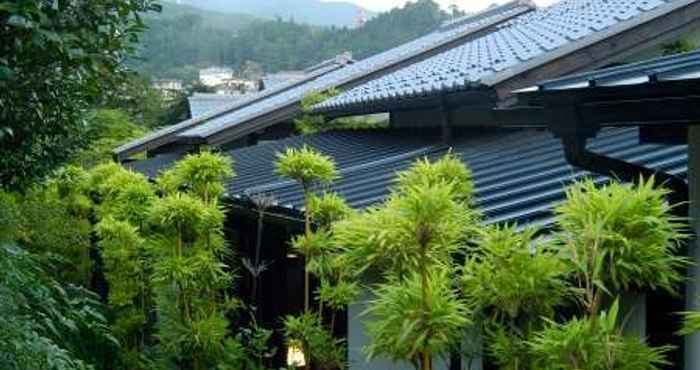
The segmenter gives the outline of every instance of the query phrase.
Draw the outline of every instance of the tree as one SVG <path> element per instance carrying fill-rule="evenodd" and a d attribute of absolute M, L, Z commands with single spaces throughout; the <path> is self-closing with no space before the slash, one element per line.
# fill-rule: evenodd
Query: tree
<path fill-rule="evenodd" d="M 665 354 L 670 347 L 649 347 L 642 338 L 624 335 L 618 313 L 617 297 L 625 291 L 661 289 L 674 293 L 683 278 L 683 271 L 688 263 L 686 258 L 678 255 L 679 243 L 685 238 L 683 221 L 672 215 L 673 206 L 666 201 L 667 190 L 654 187 L 654 178 L 633 185 L 614 182 L 598 187 L 591 179 L 569 186 L 566 200 L 555 209 L 556 233 L 547 240 L 536 238 L 533 230 L 518 232 L 513 228 L 492 228 L 485 231 L 465 265 L 462 280 L 465 295 L 484 322 L 489 353 L 498 365 L 505 369 L 584 370 L 641 369 L 658 369 L 667 364 Z M 616 302 L 607 307 L 605 302 Z"/>
<path fill-rule="evenodd" d="M 108 300 L 113 312 L 113 331 L 122 344 L 119 360 L 121 366 L 131 369 L 146 369 L 153 366 L 145 356 L 152 332 L 152 312 L 154 308 L 151 282 L 151 267 L 154 261 L 152 254 L 148 249 L 146 237 L 149 233 L 148 216 L 156 197 L 155 191 L 145 176 L 133 172 L 113 163 L 98 166 L 92 171 L 90 183 L 93 189 L 94 206 L 97 222 L 94 228 L 102 260 L 105 277 L 109 285 Z"/>
<path fill-rule="evenodd" d="M 85 109 L 103 93 L 118 85 L 124 75 L 122 61 L 130 53 L 144 28 L 139 13 L 160 9 L 154 0 L 119 0 L 108 2 L 3 2 L 0 7 L 0 182 L 12 189 L 20 189 L 35 180 L 43 177 L 68 159 L 83 143 Z"/>
<path fill-rule="evenodd" d="M 0 270 L 0 313 L 3 319 L 0 329 L 0 369 L 48 369 L 52 370 L 73 369 L 109 369 L 112 359 L 119 349 L 118 341 L 111 335 L 105 316 L 105 311 L 95 295 L 75 285 L 64 285 L 43 269 L 41 261 L 17 244 L 15 239 L 20 235 L 16 232 L 21 223 L 21 206 L 17 204 L 14 196 L 0 191 Z"/>
<path fill-rule="evenodd" d="M 143 136 L 146 132 L 142 127 L 132 122 L 132 121 L 126 113 L 120 110 L 102 109 L 98 109 L 89 114 L 86 119 L 85 136 L 84 140 L 89 144 L 86 148 L 78 151 L 71 157 L 71 162 L 85 168 L 90 168 L 101 163 L 107 162 L 112 160 L 114 148 L 130 140 Z"/>
<path fill-rule="evenodd" d="M 518 232 L 514 226 L 492 226 L 480 230 L 479 235 L 471 248 L 461 271 L 461 286 L 463 294 L 482 326 L 488 352 L 498 365 L 505 369 L 526 369 L 532 367 L 532 355 L 528 352 L 527 342 L 533 333 L 543 328 L 547 319 L 553 319 L 557 309 L 563 307 L 575 299 L 575 291 L 568 282 L 570 271 L 551 241 L 536 237 L 538 230 L 528 229 Z"/>
<path fill-rule="evenodd" d="M 360 271 L 372 268 L 382 273 L 385 281 L 372 291 L 376 297 L 370 304 L 365 314 L 371 318 L 367 326 L 372 342 L 366 349 L 369 357 L 384 356 L 396 361 L 410 361 L 423 370 L 431 370 L 434 356 L 447 355 L 458 347 L 467 327 L 472 323 L 469 307 L 459 294 L 450 277 L 454 270 L 454 256 L 462 250 L 476 225 L 477 215 L 471 208 L 472 189 L 470 173 L 458 159 L 449 155 L 433 163 L 427 160 L 418 161 L 412 168 L 400 174 L 398 184 L 385 204 L 337 223 L 334 230 L 337 243 L 348 248 L 351 259 L 357 261 Z"/>
<path fill-rule="evenodd" d="M 679 255 L 680 242 L 686 238 L 685 226 L 682 220 L 672 215 L 673 206 L 666 201 L 669 190 L 654 187 L 654 178 L 638 182 L 637 186 L 615 182 L 598 188 L 590 179 L 569 187 L 566 201 L 556 208 L 556 220 L 561 230 L 557 235 L 564 257 L 569 261 L 573 273 L 584 294 L 582 303 L 588 316 L 595 317 L 600 309 L 604 298 L 616 295 L 625 290 L 644 289 L 662 289 L 673 293 L 684 278 L 683 269 L 690 263 L 687 258 Z"/>
<path fill-rule="evenodd" d="M 311 222 L 309 208 L 312 195 L 313 187 L 318 184 L 329 183 L 338 177 L 334 162 L 333 163 L 332 159 L 306 146 L 299 149 L 291 148 L 282 154 L 278 154 L 278 159 L 276 165 L 276 170 L 278 174 L 294 180 L 302 187 L 305 201 L 304 202 L 304 236 L 295 243 L 302 252 L 310 253 L 315 247 L 312 237 Z M 308 266 L 311 255 L 306 255 L 304 287 L 305 291 L 304 306 L 308 313 L 310 306 L 310 278 Z"/>
<path fill-rule="evenodd" d="M 163 349 L 172 362 L 190 366 L 195 370 L 212 368 L 222 360 L 228 345 L 228 321 L 225 315 L 238 304 L 223 293 L 233 282 L 223 258 L 227 252 L 223 233 L 224 213 L 218 202 L 224 191 L 224 181 L 233 176 L 231 158 L 207 152 L 195 155 L 189 155 L 159 177 L 158 183 L 165 195 L 154 202 L 149 219 L 154 228 L 154 236 L 152 240 L 156 261 L 153 265 L 152 283 L 157 289 L 159 320 L 158 335 Z"/>

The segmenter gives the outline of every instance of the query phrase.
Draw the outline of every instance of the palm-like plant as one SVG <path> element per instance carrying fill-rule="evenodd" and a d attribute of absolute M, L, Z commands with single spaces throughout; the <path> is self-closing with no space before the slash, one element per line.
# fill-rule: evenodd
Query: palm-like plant
<path fill-rule="evenodd" d="M 333 228 L 335 242 L 347 249 L 347 257 L 359 266 L 358 272 L 372 268 L 381 272 L 387 281 L 376 289 L 377 299 L 371 302 L 367 312 L 374 319 L 368 325 L 372 338 L 368 351 L 370 356 L 383 355 L 395 360 L 418 361 L 422 370 L 431 370 L 433 357 L 456 347 L 465 328 L 471 321 L 467 315 L 468 310 L 447 277 L 453 270 L 453 256 L 463 249 L 476 224 L 477 214 L 469 207 L 472 187 L 469 183 L 469 171 L 453 156 L 449 155 L 436 162 L 420 160 L 409 170 L 400 174 L 398 184 L 385 204 L 339 222 Z"/>
<path fill-rule="evenodd" d="M 219 204 L 219 197 L 223 194 L 224 182 L 232 173 L 230 160 L 215 154 L 205 153 L 188 156 L 172 169 L 164 173 L 158 182 L 168 194 L 154 202 L 148 219 L 155 229 L 151 243 L 158 260 L 153 266 L 153 283 L 160 289 L 158 306 L 161 319 L 159 335 L 166 351 L 174 358 L 186 361 L 196 370 L 212 367 L 219 361 L 225 348 L 228 321 L 224 315 L 236 304 L 221 294 L 232 282 L 223 259 L 226 245 L 223 236 L 224 213 Z"/>
<path fill-rule="evenodd" d="M 654 178 L 640 181 L 638 185 L 624 184 L 614 182 L 598 188 L 590 179 L 574 185 L 567 190 L 567 200 L 556 208 L 556 220 L 561 230 L 557 236 L 563 246 L 563 253 L 570 262 L 579 284 L 585 291 L 583 302 L 589 315 L 595 316 L 605 295 L 636 288 L 658 288 L 673 292 L 684 278 L 683 268 L 688 265 L 688 258 L 678 255 L 680 244 L 686 237 L 684 221 L 671 215 L 673 206 L 666 201 L 667 190 L 655 187 Z"/>
<path fill-rule="evenodd" d="M 657 370 L 669 364 L 664 358 L 664 354 L 672 348 L 671 346 L 652 348 L 646 345 L 641 338 L 624 336 L 621 332 L 617 321 L 619 308 L 617 300 L 608 311 L 602 311 L 597 317 L 575 318 L 563 324 L 559 324 L 550 321 L 546 328 L 534 336 L 529 346 L 536 359 L 535 364 L 536 368 L 546 370 Z"/>
<path fill-rule="evenodd" d="M 336 179 L 338 175 L 335 165 L 332 159 L 306 146 L 299 149 L 291 148 L 287 149 L 285 153 L 278 154 L 278 159 L 276 163 L 276 170 L 279 175 L 286 177 L 298 182 L 302 188 L 304 195 L 305 202 L 304 217 L 305 231 L 304 238 L 310 239 L 312 234 L 311 223 L 310 203 L 312 196 L 312 187 L 317 184 L 329 183 Z M 310 279 L 308 267 L 309 266 L 305 266 L 305 282 L 304 303 L 305 311 L 308 311 L 310 307 Z M 308 265 L 310 256 L 306 256 L 306 264 Z M 308 241 L 302 244 L 310 245 L 312 241 Z"/>

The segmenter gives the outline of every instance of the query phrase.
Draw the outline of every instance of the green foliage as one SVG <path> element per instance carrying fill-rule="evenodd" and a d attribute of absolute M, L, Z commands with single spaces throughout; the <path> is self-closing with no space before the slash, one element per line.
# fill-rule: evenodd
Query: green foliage
<path fill-rule="evenodd" d="M 361 116 L 345 117 L 329 120 L 321 114 L 313 113 L 313 107 L 318 104 L 339 94 L 338 90 L 332 89 L 324 92 L 312 92 L 308 94 L 302 99 L 301 104 L 302 115 L 294 120 L 296 130 L 302 134 L 311 134 L 331 130 L 343 130 L 376 129 L 386 128 L 389 121 L 383 121 L 378 119 L 374 116 Z"/>
<path fill-rule="evenodd" d="M 493 319 L 499 322 L 518 322 L 524 320 L 536 321 L 541 317 L 552 317 L 556 308 L 561 306 L 569 299 L 573 298 L 574 293 L 567 280 L 569 272 L 568 267 L 550 243 L 543 239 L 535 237 L 537 230 L 529 229 L 519 232 L 512 226 L 496 226 L 484 229 L 477 240 L 476 245 L 469 253 L 462 271 L 461 284 L 466 298 L 478 312 L 485 312 Z"/>
<path fill-rule="evenodd" d="M 468 207 L 472 187 L 468 170 L 456 159 L 449 155 L 436 162 L 421 160 L 399 176 L 399 180 L 389 199 L 382 205 L 351 216 L 334 224 L 332 228 L 334 242 L 345 250 L 340 261 L 346 266 L 353 266 L 355 275 L 372 268 L 383 274 L 385 281 L 374 290 L 375 297 L 364 315 L 371 318 L 367 325 L 372 342 L 365 348 L 369 357 L 384 356 L 396 361 L 419 362 L 422 370 L 431 370 L 433 357 L 459 349 L 467 327 L 472 323 L 467 303 L 461 298 L 450 277 L 453 272 L 454 257 L 463 250 L 476 225 L 476 213 Z"/>
<path fill-rule="evenodd" d="M 428 351 L 432 354 L 447 356 L 462 339 L 467 328 L 471 324 L 470 313 L 465 302 L 460 299 L 452 284 L 449 269 L 432 269 L 427 276 L 427 286 L 424 286 L 423 277 L 417 273 L 413 273 L 403 280 L 393 281 L 381 285 L 372 292 L 377 297 L 369 303 L 369 307 L 363 315 L 375 319 L 367 323 L 368 334 L 372 339 L 371 343 L 365 348 L 370 359 L 380 356 L 385 356 L 395 361 L 415 359 L 421 351 Z"/>
<path fill-rule="evenodd" d="M 676 54 L 689 52 L 697 49 L 697 45 L 694 45 L 690 40 L 686 39 L 682 39 L 669 43 L 663 44 L 661 45 L 662 53 L 664 56 Z"/>
<path fill-rule="evenodd" d="M 397 191 L 400 192 L 418 186 L 434 186 L 444 183 L 450 183 L 453 187 L 452 191 L 455 197 L 469 205 L 472 200 L 474 191 L 471 172 L 456 156 L 450 153 L 437 161 L 431 162 L 425 158 L 414 163 L 410 170 L 399 173 Z"/>
<path fill-rule="evenodd" d="M 91 261 L 89 256 L 91 227 L 88 217 L 89 201 L 82 193 L 82 172 L 74 168 L 68 168 L 47 184 L 34 187 L 18 199 L 20 222 L 17 238 L 19 243 L 29 251 L 39 256 L 49 271 L 53 273 L 57 280 L 67 283 L 71 283 L 85 287 L 89 287 L 91 276 Z"/>
<path fill-rule="evenodd" d="M 301 149 L 289 148 L 283 153 L 278 153 L 278 158 L 276 164 L 276 172 L 280 175 L 299 182 L 303 187 L 305 192 L 309 191 L 311 186 L 317 183 L 329 183 L 338 177 L 337 171 L 334 162 L 330 157 L 326 156 L 307 146 L 303 146 Z"/>
<path fill-rule="evenodd" d="M 127 114 L 119 110 L 101 109 L 92 113 L 87 119 L 87 125 L 85 135 L 85 139 L 89 144 L 87 148 L 79 151 L 73 157 L 72 162 L 85 168 L 89 168 L 112 159 L 113 149 L 130 140 L 143 136 L 146 132 L 143 128 L 133 123 Z"/>
<path fill-rule="evenodd" d="M 8 242 L 16 240 L 18 236 L 20 224 L 20 208 L 17 202 L 16 197 L 9 193 L 0 190 L 0 243 Z"/>
<path fill-rule="evenodd" d="M 689 335 L 700 331 L 700 312 L 694 311 L 690 311 L 688 312 L 682 312 L 681 314 L 683 317 L 683 326 L 679 333 L 681 335 Z"/>
<path fill-rule="evenodd" d="M 253 324 L 249 327 L 241 328 L 235 338 L 228 339 L 225 343 L 226 348 L 225 353 L 226 359 L 219 364 L 218 370 L 238 370 L 242 369 L 259 370 L 266 370 L 270 368 L 267 365 L 276 353 L 276 349 L 270 347 L 269 343 L 273 333 L 272 331 L 261 327 L 253 319 Z"/>
<path fill-rule="evenodd" d="M 157 181 L 171 192 L 154 202 L 149 217 L 154 233 L 150 244 L 156 260 L 153 266 L 152 282 L 157 289 L 159 314 L 158 335 L 169 361 L 189 363 L 194 370 L 216 367 L 222 360 L 225 350 L 232 345 L 227 340 L 229 323 L 225 315 L 238 304 L 221 293 L 231 285 L 232 278 L 223 259 L 226 245 L 223 236 L 224 213 L 218 204 L 218 198 L 223 192 L 223 181 L 232 175 L 230 159 L 216 154 L 203 153 L 186 157 Z"/>
<path fill-rule="evenodd" d="M 334 284 L 329 283 L 326 279 L 320 283 L 317 295 L 318 299 L 328 305 L 332 309 L 338 311 L 345 309 L 349 305 L 354 302 L 360 293 L 360 287 L 358 283 L 354 282 L 341 280 Z"/>
<path fill-rule="evenodd" d="M 0 314 L 3 319 L 0 332 L 0 369 L 41 369 L 58 370 L 109 369 L 110 359 L 118 349 L 118 342 L 110 334 L 102 309 L 94 295 L 80 288 L 72 286 L 64 287 L 41 269 L 40 263 L 20 247 L 4 244 L 0 248 Z"/>
<path fill-rule="evenodd" d="M 361 214 L 353 215 L 337 223 L 333 230 L 336 243 L 350 250 L 350 258 L 354 260 L 359 272 L 375 266 L 391 276 L 401 275 L 421 267 L 424 248 L 428 264 L 450 264 L 452 255 L 462 247 L 465 239 L 474 225 L 471 213 L 462 203 L 456 200 L 455 185 L 443 182 L 432 186 L 410 186 L 393 195 L 383 207 L 370 209 Z"/>
<path fill-rule="evenodd" d="M 12 190 L 19 190 L 44 177 L 71 157 L 75 151 L 85 144 L 85 109 L 99 99 L 104 92 L 124 81 L 123 59 L 130 53 L 144 27 L 139 13 L 158 9 L 156 2 L 151 0 L 116 0 L 108 3 L 90 2 L 4 2 L 0 14 L 0 182 Z"/>
<path fill-rule="evenodd" d="M 535 355 L 537 368 L 545 370 L 653 370 L 662 368 L 669 363 L 664 359 L 664 354 L 672 348 L 668 347 L 652 348 L 645 344 L 640 338 L 623 336 L 617 324 L 618 306 L 617 300 L 607 312 L 602 312 L 598 317 L 582 319 L 575 318 L 563 324 L 559 324 L 552 322 L 529 343 L 532 351 Z"/>
<path fill-rule="evenodd" d="M 314 313 L 307 312 L 298 316 L 287 316 L 284 320 L 284 334 L 287 341 L 288 345 L 300 344 L 305 354 L 307 363 L 312 362 L 320 369 L 330 370 L 344 368 L 345 366 L 345 357 L 343 341 L 334 338 L 331 332 L 324 327 L 322 322 L 318 315 Z"/>
<path fill-rule="evenodd" d="M 563 245 L 564 252 L 570 261 L 575 272 L 588 290 L 586 305 L 595 310 L 600 301 L 602 292 L 612 292 L 640 288 L 658 288 L 673 292 L 684 277 L 683 269 L 689 263 L 686 258 L 678 255 L 679 243 L 685 238 L 683 221 L 672 216 L 672 206 L 664 199 L 669 190 L 654 187 L 654 179 L 650 178 L 637 185 L 623 184 L 615 182 L 598 188 L 590 179 L 574 185 L 567 190 L 567 200 L 556 208 L 556 219 L 561 231 L 557 236 Z"/>
<path fill-rule="evenodd" d="M 225 190 L 223 185 L 225 181 L 229 179 L 235 175 L 232 168 L 233 162 L 229 157 L 210 152 L 203 152 L 198 154 L 189 154 L 182 160 L 176 163 L 174 167 L 162 174 L 159 180 L 159 185 L 168 193 L 173 193 L 179 191 L 190 192 L 208 202 L 214 200 L 218 200 L 223 194 Z"/>
<path fill-rule="evenodd" d="M 320 195 L 312 195 L 309 199 L 309 210 L 311 220 L 318 225 L 326 228 L 336 222 L 346 218 L 353 213 L 353 210 L 342 197 L 335 193 L 325 192 Z"/>

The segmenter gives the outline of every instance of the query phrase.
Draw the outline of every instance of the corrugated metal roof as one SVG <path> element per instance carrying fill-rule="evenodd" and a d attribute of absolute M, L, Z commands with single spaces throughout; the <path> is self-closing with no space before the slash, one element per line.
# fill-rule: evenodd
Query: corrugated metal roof
<path fill-rule="evenodd" d="M 408 168 L 415 160 L 425 157 L 434 159 L 444 155 L 452 149 L 472 170 L 477 193 L 477 206 L 485 213 L 486 223 L 546 224 L 550 222 L 552 206 L 564 199 L 564 186 L 585 176 L 594 176 L 597 181 L 608 181 L 605 177 L 574 169 L 565 161 L 560 142 L 546 131 L 523 130 L 518 131 L 497 131 L 459 138 L 448 144 L 441 144 L 438 139 L 422 136 L 407 136 L 395 131 L 379 131 L 333 132 L 297 137 L 228 152 L 235 161 L 236 178 L 227 185 L 228 195 L 235 199 L 245 199 L 246 194 L 263 192 L 274 195 L 278 202 L 278 211 L 297 212 L 303 205 L 303 195 L 298 185 L 277 176 L 274 172 L 275 155 L 286 148 L 308 145 L 333 158 L 342 176 L 328 188 L 343 195 L 354 208 L 363 208 L 386 199 L 397 172 Z M 681 176 L 687 173 L 687 150 L 685 146 L 670 146 L 640 143 L 637 128 L 605 129 L 588 145 L 591 150 Z M 152 175 L 177 158 L 171 156 L 154 159 L 132 165 L 138 170 Z"/>
<path fill-rule="evenodd" d="M 336 71 L 337 65 L 314 70 L 313 78 L 309 78 L 256 94 L 241 102 L 230 105 L 204 115 L 196 119 L 190 120 L 160 130 L 118 148 L 114 151 L 121 157 L 146 149 L 174 141 L 178 138 L 185 139 L 197 139 L 206 138 L 238 126 L 252 126 L 256 119 L 286 107 L 298 105 L 302 98 L 312 91 L 321 91 L 349 84 L 371 74 L 412 59 L 491 27 L 533 9 L 533 5 L 528 0 L 516 0 L 462 20 L 453 27 L 441 28 L 424 36 L 402 45 L 346 66 Z M 282 122 L 293 117 L 275 117 L 274 122 Z M 250 127 L 251 132 L 263 127 Z M 325 68 L 332 68 L 331 73 Z"/>
<path fill-rule="evenodd" d="M 552 6 L 522 15 L 500 26 L 499 30 L 438 55 L 366 83 L 320 104 L 316 107 L 319 112 L 337 112 L 368 104 L 380 104 L 400 99 L 407 99 L 468 89 L 477 86 L 491 87 L 516 73 L 518 68 L 533 68 L 546 63 L 563 53 L 570 53 L 600 40 L 622 32 L 681 7 L 687 6 L 698 0 L 565 0 Z"/>
<path fill-rule="evenodd" d="M 245 98 L 245 95 L 241 94 L 236 95 L 208 93 L 196 93 L 189 97 L 188 100 L 191 118 L 199 117 L 207 113 L 225 106 L 229 105 L 234 102 Z"/>
<path fill-rule="evenodd" d="M 700 80 L 700 51 L 692 52 L 651 59 L 640 62 L 573 75 L 541 82 L 535 87 L 522 91 L 555 91 L 602 87 L 614 87 L 686 80 Z"/>

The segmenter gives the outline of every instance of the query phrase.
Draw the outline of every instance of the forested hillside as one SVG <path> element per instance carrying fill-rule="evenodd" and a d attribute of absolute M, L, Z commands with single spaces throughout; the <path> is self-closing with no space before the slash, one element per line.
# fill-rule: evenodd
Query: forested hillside
<path fill-rule="evenodd" d="M 265 18 L 293 18 L 299 22 L 320 25 L 353 26 L 357 16 L 362 9 L 368 17 L 372 13 L 352 3 L 343 1 L 297 0 L 180 0 L 179 3 L 193 6 L 203 9 L 227 13 L 243 13 Z"/>
<path fill-rule="evenodd" d="M 204 12 L 171 4 L 168 7 L 178 7 L 178 13 L 173 15 L 174 9 L 146 21 L 150 29 L 144 34 L 141 60 L 135 62 L 137 69 L 152 77 L 172 77 L 187 80 L 195 78 L 197 66 L 224 65 L 237 68 L 247 61 L 253 61 L 260 64 L 266 72 L 303 68 L 347 50 L 353 52 L 354 58 L 362 58 L 418 37 L 436 28 L 448 16 L 433 0 L 419 0 L 402 8 L 378 15 L 366 23 L 364 27 L 357 29 L 334 27 L 318 27 L 283 19 L 272 20 L 252 19 L 235 15 L 216 15 L 220 17 L 232 17 L 228 23 L 222 21 L 210 12 Z"/>

